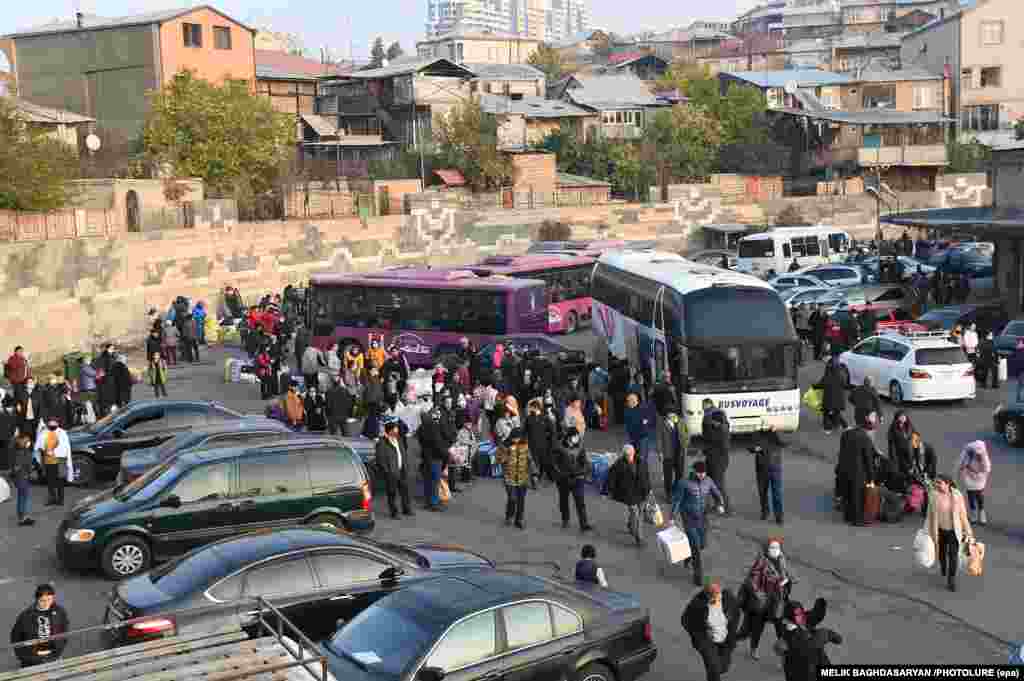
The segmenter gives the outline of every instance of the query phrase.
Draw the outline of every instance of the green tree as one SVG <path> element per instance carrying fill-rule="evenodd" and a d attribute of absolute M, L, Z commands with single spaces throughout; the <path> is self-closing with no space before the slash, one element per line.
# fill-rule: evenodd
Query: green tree
<path fill-rule="evenodd" d="M 722 144 L 761 144 L 768 140 L 767 128 L 762 117 L 766 107 L 765 97 L 756 89 L 742 86 L 734 83 L 729 85 L 723 96 L 718 79 L 708 77 L 692 79 L 686 82 L 682 94 L 689 98 L 690 105 L 703 109 L 720 122 L 722 130 Z"/>
<path fill-rule="evenodd" d="M 710 69 L 706 66 L 702 66 L 694 62 L 686 60 L 675 60 L 664 74 L 657 79 L 658 90 L 677 90 L 681 93 L 687 92 L 690 80 L 706 80 L 711 78 Z"/>
<path fill-rule="evenodd" d="M 965 142 L 953 141 L 947 142 L 947 154 L 948 172 L 953 173 L 987 172 L 991 158 L 991 149 L 975 140 Z"/>
<path fill-rule="evenodd" d="M 78 163 L 74 149 L 63 143 L 47 136 L 45 131 L 33 126 L 24 120 L 7 98 L 0 97 L 0 209 L 44 211 L 60 208 L 66 205 L 72 196 L 68 181 L 75 176 Z"/>
<path fill-rule="evenodd" d="M 370 57 L 370 62 L 367 68 L 380 68 L 387 55 L 382 37 L 378 36 L 374 41 L 371 50 Z"/>
<path fill-rule="evenodd" d="M 395 41 L 387 48 L 386 53 L 386 57 L 388 61 L 392 61 L 404 54 L 404 51 L 401 46 L 399 42 Z"/>
<path fill-rule="evenodd" d="M 295 125 L 294 116 L 274 111 L 268 99 L 256 96 L 246 82 L 228 80 L 221 86 L 196 77 L 190 71 L 182 71 L 161 89 L 152 94 L 143 134 L 143 154 L 148 161 L 168 170 L 175 177 L 199 177 L 204 180 L 208 195 L 244 199 L 262 195 L 277 188 L 283 167 L 290 154 L 294 153 Z"/>
<path fill-rule="evenodd" d="M 704 109 L 688 104 L 679 104 L 671 108 L 659 111 L 650 122 L 645 131 L 644 141 L 645 157 L 652 162 L 657 170 L 658 183 L 664 194 L 670 181 L 703 178 L 710 174 L 716 167 L 723 135 L 721 123 Z"/>
<path fill-rule="evenodd" d="M 486 116 L 477 102 L 467 101 L 453 108 L 438 121 L 435 137 L 437 145 L 437 162 L 443 164 L 439 167 L 458 168 L 474 190 L 494 189 L 499 187 L 511 177 L 511 162 L 507 155 L 497 149 L 498 136 L 497 122 L 493 116 Z"/>
<path fill-rule="evenodd" d="M 549 82 L 557 80 L 564 74 L 564 62 L 560 53 L 555 49 L 546 44 L 542 44 L 528 57 L 528 63 L 543 72 Z"/>

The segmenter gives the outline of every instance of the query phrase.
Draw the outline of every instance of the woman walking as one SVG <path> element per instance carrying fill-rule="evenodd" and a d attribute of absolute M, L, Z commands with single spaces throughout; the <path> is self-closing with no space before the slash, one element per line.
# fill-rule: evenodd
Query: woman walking
<path fill-rule="evenodd" d="M 515 523 L 516 528 L 524 529 L 523 521 L 525 509 L 525 501 L 530 480 L 531 459 L 526 434 L 521 428 L 516 428 L 509 434 L 507 445 L 499 448 L 498 459 L 503 468 L 504 479 L 507 496 L 505 519 L 506 526 Z"/>
<path fill-rule="evenodd" d="M 903 410 L 896 412 L 888 431 L 888 456 L 891 469 L 893 466 L 900 472 L 901 484 L 892 485 L 896 491 L 903 491 L 909 482 L 906 478 L 912 466 L 913 455 L 912 450 L 912 439 L 914 428 L 908 416 Z"/>
<path fill-rule="evenodd" d="M 741 600 L 745 614 L 744 624 L 738 638 L 750 637 L 750 654 L 753 659 L 759 659 L 758 647 L 766 623 L 771 622 L 775 625 L 777 637 L 782 638 L 779 628 L 785 604 L 788 600 L 792 586 L 796 579 L 782 550 L 782 538 L 772 537 L 766 543 L 762 552 L 755 560 L 744 583 Z"/>
<path fill-rule="evenodd" d="M 503 413 L 501 417 L 496 420 L 495 427 L 496 442 L 499 446 L 507 441 L 513 432 L 522 427 L 522 425 L 519 414 L 519 408 L 517 399 L 514 396 L 510 395 L 505 397 L 503 404 Z"/>
<path fill-rule="evenodd" d="M 151 357 L 147 373 L 149 382 L 153 389 L 155 398 L 164 397 L 168 397 L 166 385 L 167 383 L 167 366 L 166 362 L 162 357 L 159 352 L 154 352 Z"/>
<path fill-rule="evenodd" d="M 941 574 L 947 578 L 947 587 L 952 592 L 956 592 L 956 576 L 959 570 L 959 556 L 962 542 L 974 542 L 973 530 L 968 517 L 966 504 L 962 495 L 949 476 L 941 475 L 937 479 L 929 497 L 925 526 L 937 550 L 937 556 Z"/>
<path fill-rule="evenodd" d="M 27 434 L 18 434 L 14 441 L 12 451 L 12 476 L 16 492 L 16 510 L 19 526 L 34 526 L 35 522 L 29 515 L 31 488 L 30 478 L 33 466 L 33 441 Z"/>
<path fill-rule="evenodd" d="M 718 579 L 711 578 L 707 582 L 703 590 L 692 599 L 685 609 L 681 617 L 683 629 L 690 635 L 693 647 L 703 660 L 708 681 L 720 681 L 731 665 L 732 655 L 736 645 L 736 633 L 740 615 L 736 599 L 730 591 L 723 589 Z"/>
<path fill-rule="evenodd" d="M 983 526 L 987 524 L 987 516 L 984 506 L 985 499 L 984 495 L 991 469 L 991 460 L 984 441 L 978 440 L 968 444 L 962 451 L 959 464 L 959 475 L 967 494 L 967 500 L 971 520 Z"/>
<path fill-rule="evenodd" d="M 820 382 L 823 387 L 823 427 L 826 435 L 830 435 L 837 426 L 845 430 L 848 426 L 844 413 L 847 401 L 845 387 L 835 359 L 831 359 L 826 365 L 825 372 Z"/>

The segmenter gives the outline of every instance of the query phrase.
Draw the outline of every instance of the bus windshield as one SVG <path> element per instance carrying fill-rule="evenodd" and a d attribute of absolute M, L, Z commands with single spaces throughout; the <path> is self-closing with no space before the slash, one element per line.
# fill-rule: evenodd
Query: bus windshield
<path fill-rule="evenodd" d="M 739 242 L 738 257 L 743 258 L 751 258 L 774 257 L 774 243 L 772 239 L 753 239 L 751 240 L 742 240 Z"/>
<path fill-rule="evenodd" d="M 791 319 L 776 291 L 766 289 L 739 287 L 711 287 L 692 292 L 684 296 L 685 344 L 716 345 L 720 343 L 741 340 L 745 343 L 761 341 L 796 341 Z"/>
<path fill-rule="evenodd" d="M 688 392 L 701 393 L 737 392 L 737 383 L 741 383 L 744 392 L 760 390 L 783 390 L 797 388 L 795 345 L 742 345 L 706 347 L 689 345 L 687 349 L 686 383 Z"/>

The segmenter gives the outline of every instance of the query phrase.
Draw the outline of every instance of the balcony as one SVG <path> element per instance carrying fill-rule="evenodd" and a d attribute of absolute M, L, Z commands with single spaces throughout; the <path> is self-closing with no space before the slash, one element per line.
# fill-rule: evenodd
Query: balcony
<path fill-rule="evenodd" d="M 947 164 L 946 146 L 939 145 L 903 146 L 884 146 L 872 148 L 862 147 L 858 149 L 857 158 L 859 164 L 864 167 L 901 165 L 906 166 L 943 166 Z"/>
<path fill-rule="evenodd" d="M 608 139 L 621 140 L 632 140 L 641 138 L 643 135 L 643 128 L 632 124 L 609 124 L 605 123 L 600 126 L 602 136 Z"/>

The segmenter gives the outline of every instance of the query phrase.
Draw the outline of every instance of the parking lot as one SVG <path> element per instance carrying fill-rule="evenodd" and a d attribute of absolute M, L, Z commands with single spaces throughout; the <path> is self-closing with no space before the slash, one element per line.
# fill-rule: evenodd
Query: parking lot
<path fill-rule="evenodd" d="M 989 551 L 985 577 L 962 577 L 960 592 L 948 593 L 936 570 L 924 573 L 911 567 L 911 541 L 920 519 L 908 518 L 902 524 L 850 529 L 831 508 L 832 472 L 839 437 L 825 437 L 816 418 L 804 411 L 800 432 L 787 438 L 790 445 L 785 464 L 785 548 L 800 575 L 793 596 L 809 604 L 820 595 L 830 601 L 826 625 L 843 634 L 845 643 L 829 652 L 835 662 L 1006 663 L 1009 643 L 1024 637 L 1015 601 L 1024 567 L 1024 529 L 1017 493 L 1024 455 L 992 437 L 991 413 L 1005 393 L 988 390 L 970 403 L 910 406 L 910 419 L 938 451 L 940 471 L 953 471 L 962 444 L 982 436 L 992 442 L 993 476 L 987 502 L 991 525 L 976 532 Z M 525 531 L 502 525 L 505 496 L 499 480 L 478 480 L 442 514 L 420 513 L 411 518 L 393 521 L 380 512 L 375 536 L 392 541 L 423 539 L 460 543 L 498 560 L 536 563 L 557 562 L 568 576 L 583 542 L 594 543 L 612 587 L 634 593 L 651 609 L 660 654 L 650 677 L 658 681 L 704 678 L 703 666 L 680 627 L 680 612 L 695 590 L 685 567 L 663 568 L 654 540 L 638 548 L 628 540 L 622 508 L 588 488 L 588 503 L 595 531 L 584 539 L 575 529 L 561 531 L 555 490 L 549 486 L 528 494 Z M 30 601 L 35 584 L 52 580 L 75 628 L 99 623 L 112 585 L 100 575 L 63 572 L 55 560 L 55 535 L 60 509 L 44 508 L 45 489 L 35 488 L 33 502 L 36 527 L 16 527 L 13 502 L 3 505 L 0 539 L 0 621 L 7 627 Z M 781 529 L 759 519 L 752 460 L 738 439 L 729 472 L 729 489 L 737 509 L 735 517 L 716 519 L 707 554 L 708 574 L 720 576 L 728 588 L 738 587 L 757 550 L 756 542 Z M 257 386 L 223 383 L 222 354 L 213 350 L 208 363 L 171 369 L 170 396 L 211 398 L 248 413 L 263 413 Z M 749 681 L 782 679 L 779 661 L 769 650 L 775 639 L 770 632 L 761 645 L 761 661 L 749 660 L 742 644 L 728 678 Z M 622 432 L 588 433 L 588 449 L 607 450 L 621 447 Z M 813 363 L 802 370 L 801 384 L 805 387 L 819 378 L 822 365 Z M 588 332 L 566 338 L 567 345 L 589 349 L 591 341 Z M 87 494 L 81 490 L 68 490 L 69 505 Z M 11 667 L 13 655 L 0 656 L 0 670 Z M 378 498 L 375 505 L 379 513 L 385 501 Z"/>

